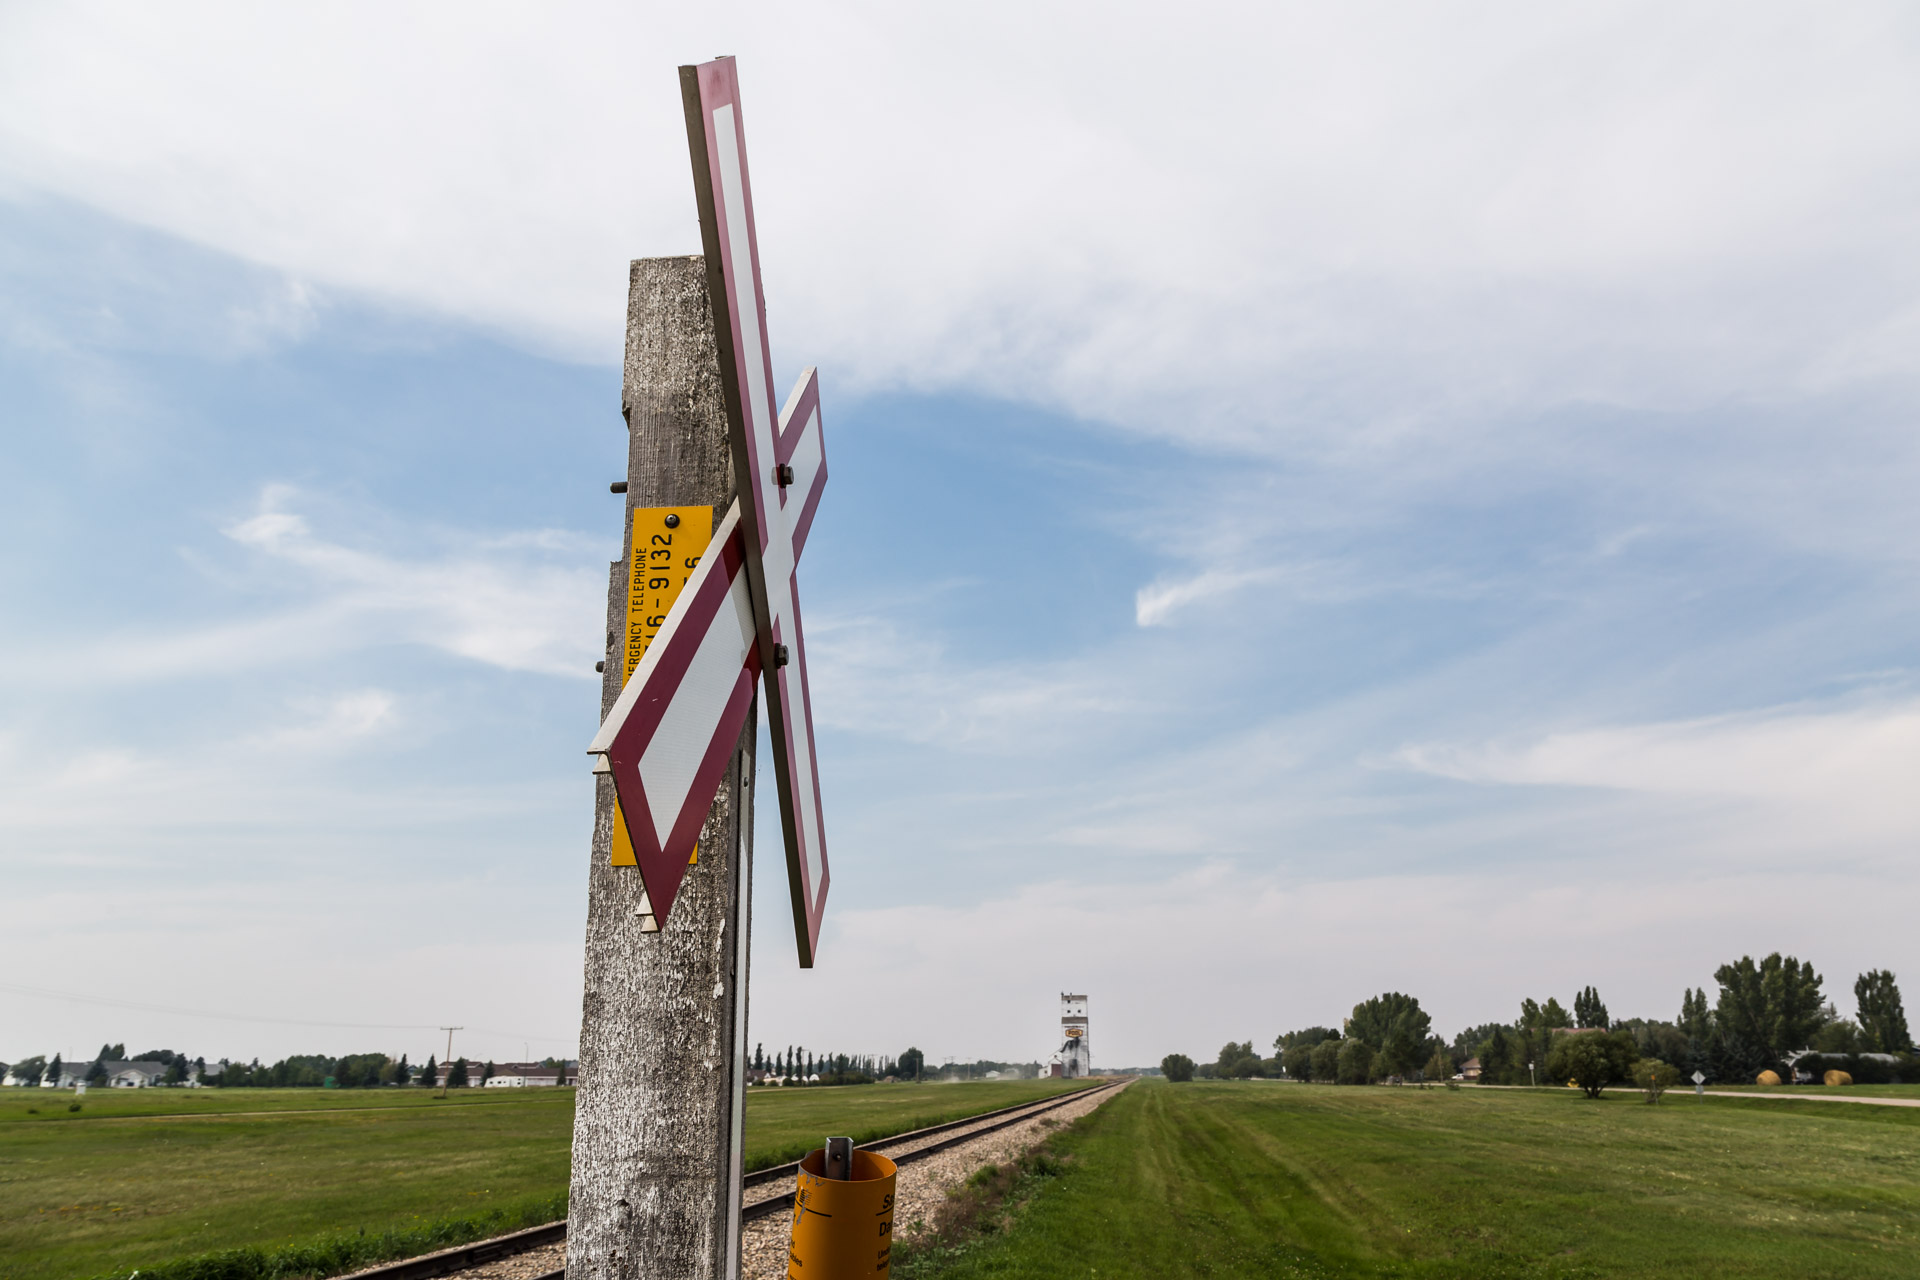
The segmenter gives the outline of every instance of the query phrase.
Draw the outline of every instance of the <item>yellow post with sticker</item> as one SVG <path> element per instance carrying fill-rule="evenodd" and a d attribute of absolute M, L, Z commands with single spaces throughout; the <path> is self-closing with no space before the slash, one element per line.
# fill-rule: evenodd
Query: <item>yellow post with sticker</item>
<path fill-rule="evenodd" d="M 884 1280 L 889 1277 L 897 1166 L 886 1157 L 852 1147 L 851 1139 L 837 1138 L 803 1158 L 797 1178 L 787 1275 L 790 1280 Z"/>
<path fill-rule="evenodd" d="M 711 506 L 636 508 L 632 511 L 632 532 L 625 636 L 621 640 L 622 686 L 632 676 L 711 541 L 713 521 Z M 610 865 L 637 866 L 625 818 L 616 799 Z M 697 846 L 689 863 L 697 862 Z"/>

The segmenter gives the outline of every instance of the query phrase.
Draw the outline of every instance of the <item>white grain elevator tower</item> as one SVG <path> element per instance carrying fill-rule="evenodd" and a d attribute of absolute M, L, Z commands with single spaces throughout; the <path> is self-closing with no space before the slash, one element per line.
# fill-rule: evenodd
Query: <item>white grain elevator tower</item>
<path fill-rule="evenodd" d="M 1056 1060 L 1058 1074 L 1066 1078 L 1080 1078 L 1091 1074 L 1091 1060 L 1088 1015 L 1088 997 L 1084 994 L 1061 993 L 1061 1023 L 1063 1044 Z"/>

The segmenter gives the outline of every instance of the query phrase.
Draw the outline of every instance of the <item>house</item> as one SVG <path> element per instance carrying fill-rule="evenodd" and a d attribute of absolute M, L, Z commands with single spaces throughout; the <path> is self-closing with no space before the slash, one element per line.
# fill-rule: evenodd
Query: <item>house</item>
<path fill-rule="evenodd" d="M 105 1074 L 105 1079 L 99 1082 L 102 1087 L 121 1088 L 141 1088 L 157 1086 L 161 1083 L 168 1069 L 166 1064 L 155 1061 L 102 1060 L 97 1065 Z M 63 1063 L 57 1075 L 50 1070 L 42 1077 L 41 1088 L 70 1088 L 83 1084 L 94 1071 L 96 1064 L 88 1062 Z"/>
<path fill-rule="evenodd" d="M 577 1084 L 578 1063 L 568 1063 L 561 1068 L 536 1062 L 532 1063 L 504 1062 L 494 1064 L 492 1074 L 483 1082 L 487 1088 L 546 1087 Z M 482 1085 L 481 1076 L 487 1070 L 484 1063 L 467 1060 L 468 1083 L 477 1086 Z M 453 1063 L 438 1064 L 436 1084 L 444 1088 L 453 1068 Z"/>
<path fill-rule="evenodd" d="M 1480 1078 L 1482 1071 L 1482 1065 L 1478 1057 L 1474 1057 L 1467 1060 L 1462 1066 L 1459 1077 L 1467 1081 L 1476 1081 Z"/>

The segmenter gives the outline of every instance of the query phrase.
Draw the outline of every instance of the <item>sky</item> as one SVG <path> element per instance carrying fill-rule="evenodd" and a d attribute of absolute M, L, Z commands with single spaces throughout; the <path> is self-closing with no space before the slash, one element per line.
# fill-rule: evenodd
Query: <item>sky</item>
<path fill-rule="evenodd" d="M 1593 983 L 1616 1016 L 1667 1017 L 1726 960 L 1780 950 L 1812 960 L 1843 1015 L 1868 967 L 1920 980 L 1920 238 L 1920 13 L 1902 4 L 1541 6 L 976 4 L 965 14 L 883 5 L 100 5 L 0 5 L 0 458 L 0 1060 L 125 1044 L 240 1059 L 384 1050 L 494 1058 L 571 1054 L 577 1042 L 605 565 L 619 552 L 620 370 L 628 260 L 700 249 L 675 66 L 738 56 L 777 382 L 819 365 L 830 477 L 802 575 L 833 880 L 818 967 L 798 970 L 773 815 L 761 814 L 750 1039 L 777 1048 L 1033 1061 L 1055 1049 L 1059 992 L 1087 992 L 1096 1066 L 1141 1065 L 1339 1018 L 1383 989 L 1414 993 L 1445 1035 Z"/>

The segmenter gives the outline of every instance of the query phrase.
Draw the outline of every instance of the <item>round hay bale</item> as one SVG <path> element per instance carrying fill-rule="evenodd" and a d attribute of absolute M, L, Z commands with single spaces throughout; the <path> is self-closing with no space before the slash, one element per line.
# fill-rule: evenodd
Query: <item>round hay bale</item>
<path fill-rule="evenodd" d="M 1836 1069 L 1830 1069 L 1824 1072 L 1823 1081 L 1826 1086 L 1845 1086 L 1854 1084 L 1850 1073 Z"/>
<path fill-rule="evenodd" d="M 1756 1078 L 1756 1084 L 1766 1086 L 1779 1086 L 1782 1082 L 1780 1076 L 1774 1071 L 1770 1069 L 1761 1071 Z"/>

